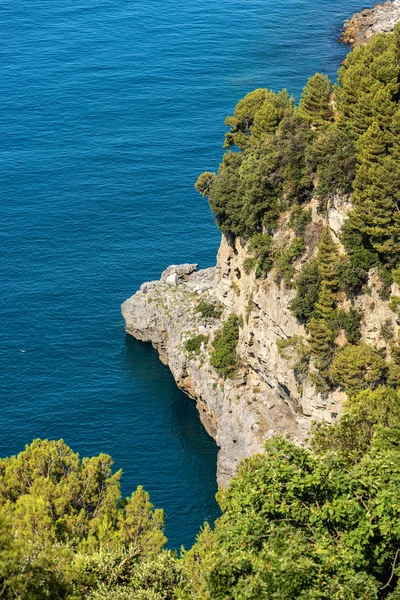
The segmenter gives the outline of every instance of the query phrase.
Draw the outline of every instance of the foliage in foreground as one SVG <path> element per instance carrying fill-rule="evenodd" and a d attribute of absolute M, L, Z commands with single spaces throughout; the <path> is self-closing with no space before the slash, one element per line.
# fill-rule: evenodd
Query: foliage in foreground
<path fill-rule="evenodd" d="M 111 583 L 123 585 L 135 580 L 138 590 L 143 572 L 157 567 L 151 567 L 156 556 L 161 569 L 162 561 L 175 561 L 174 556 L 164 556 L 162 549 L 166 540 L 163 533 L 164 515 L 162 510 L 154 510 L 147 493 L 140 487 L 128 498 L 122 499 L 120 489 L 120 471 L 113 474 L 111 457 L 103 454 L 82 460 L 62 441 L 36 440 L 17 456 L 0 460 L 0 583 L 1 597 L 27 600 L 84 598 L 89 596 L 91 591 Z M 139 594 L 125 597 L 140 598 Z M 142 598 L 157 598 L 149 595 Z"/>
<path fill-rule="evenodd" d="M 347 407 L 346 418 L 333 427 L 322 425 L 315 430 L 314 452 L 296 447 L 286 440 L 274 439 L 267 442 L 264 453 L 245 460 L 228 490 L 218 493 L 223 513 L 212 532 L 207 526 L 200 535 L 196 544 L 185 556 L 186 566 L 194 581 L 192 598 L 213 600 L 312 599 L 357 599 L 399 598 L 400 594 L 397 584 L 400 571 L 399 551 L 400 541 L 400 404 L 398 394 L 386 387 L 373 391 L 364 391 Z"/>
<path fill-rule="evenodd" d="M 285 439 L 271 439 L 266 444 L 264 453 L 245 459 L 228 489 L 218 493 L 222 513 L 213 530 L 206 524 L 193 547 L 178 558 L 175 553 L 163 549 L 163 514 L 152 507 L 147 494 L 140 488 L 126 501 L 119 494 L 119 473 L 110 474 L 110 459 L 104 455 L 81 461 L 63 442 L 35 441 L 18 456 L 0 461 L 0 582 L 3 598 L 67 600 L 223 600 L 318 599 L 322 600 L 399 599 L 400 594 L 400 400 L 398 392 L 387 387 L 361 391 L 347 402 L 342 419 L 332 427 L 324 423 L 314 425 L 311 442 L 312 450 L 297 447 Z"/>

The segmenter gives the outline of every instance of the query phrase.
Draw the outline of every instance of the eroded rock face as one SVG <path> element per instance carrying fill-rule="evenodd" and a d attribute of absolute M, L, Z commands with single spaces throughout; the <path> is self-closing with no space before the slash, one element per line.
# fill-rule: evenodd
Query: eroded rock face
<path fill-rule="evenodd" d="M 127 332 L 140 340 L 152 343 L 163 363 L 169 366 L 179 387 L 195 400 L 204 426 L 215 439 L 219 447 L 217 477 L 220 485 L 225 486 L 236 472 L 240 459 L 261 450 L 266 438 L 277 435 L 289 436 L 296 444 L 305 445 L 312 420 L 334 421 L 340 414 L 345 394 L 338 389 L 324 394 L 317 393 L 310 377 L 300 368 L 298 354 L 279 351 L 279 341 L 297 336 L 306 341 L 306 331 L 293 315 L 289 305 L 296 292 L 277 282 L 273 271 L 264 279 L 257 279 L 254 272 L 246 273 L 244 262 L 248 255 L 247 248 L 238 240 L 230 241 L 223 236 L 218 254 L 216 267 L 197 271 L 197 265 L 173 265 L 164 272 L 160 280 L 143 284 L 138 292 L 121 305 Z M 397 336 L 399 327 L 396 317 L 378 293 L 380 282 L 375 271 L 370 270 L 369 293 L 357 298 L 355 305 L 363 314 L 362 339 L 376 348 L 387 345 L 382 338 L 382 326 L 390 327 Z M 237 349 L 241 365 L 233 379 L 222 379 L 210 364 L 210 356 L 213 350 L 212 343 L 222 324 L 232 312 L 243 318 Z M 307 251 L 295 268 L 299 271 L 303 262 L 315 255 L 317 242 L 324 227 L 328 225 L 340 248 L 338 235 L 351 205 L 349 196 L 332 196 L 323 215 L 319 214 L 317 200 L 310 203 L 312 218 L 305 235 Z M 200 300 L 221 307 L 222 311 L 219 318 L 202 317 L 198 309 Z M 185 342 L 198 335 L 206 336 L 196 353 L 186 350 Z M 290 231 L 283 220 L 278 234 L 284 242 Z M 346 343 L 344 332 L 339 332 L 337 345 Z M 400 295 L 397 284 L 393 284 L 392 293 Z M 348 309 L 350 302 L 344 301 L 341 306 Z"/>
<path fill-rule="evenodd" d="M 366 44 L 371 38 L 375 34 L 379 32 L 386 33 L 392 32 L 395 26 L 400 20 L 400 0 L 388 0 L 382 4 L 376 4 L 372 9 L 365 9 L 355 15 L 346 22 L 342 36 L 341 41 L 354 47 Z"/>

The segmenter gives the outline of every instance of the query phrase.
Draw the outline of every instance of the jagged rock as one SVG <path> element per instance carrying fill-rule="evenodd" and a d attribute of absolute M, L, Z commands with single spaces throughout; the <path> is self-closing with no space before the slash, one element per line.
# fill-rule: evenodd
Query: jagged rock
<path fill-rule="evenodd" d="M 375 34 L 379 32 L 387 33 L 392 32 L 395 26 L 400 20 L 400 0 L 388 0 L 383 4 L 376 4 L 372 9 L 365 9 L 354 15 L 349 20 L 345 21 L 345 25 L 343 33 L 341 37 L 341 41 L 354 47 L 366 44 L 371 38 Z"/>
<path fill-rule="evenodd" d="M 179 265 L 172 265 L 167 268 L 161 275 L 161 280 L 164 281 L 170 285 L 176 285 L 180 282 L 185 281 L 197 268 L 199 264 L 183 264 Z"/>

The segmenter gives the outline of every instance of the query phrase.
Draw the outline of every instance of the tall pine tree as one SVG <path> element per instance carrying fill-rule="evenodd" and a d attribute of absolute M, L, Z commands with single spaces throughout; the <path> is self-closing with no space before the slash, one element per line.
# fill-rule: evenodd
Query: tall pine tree
<path fill-rule="evenodd" d="M 329 77 L 318 73 L 317 73 L 309 79 L 304 87 L 297 112 L 298 115 L 313 126 L 318 127 L 325 125 L 332 120 L 333 112 L 332 114 L 331 100 L 332 86 Z"/>
<path fill-rule="evenodd" d="M 400 255 L 400 170 L 398 138 L 389 131 L 384 131 L 375 120 L 358 142 L 358 163 L 354 186 L 353 202 L 354 208 L 350 217 L 352 226 L 368 237 L 372 246 L 388 260 L 396 262 Z M 393 125 L 393 130 L 397 129 L 397 120 Z"/>
<path fill-rule="evenodd" d="M 338 286 L 338 278 L 336 270 L 336 264 L 338 260 L 338 248 L 332 237 L 328 226 L 323 230 L 318 248 L 317 263 L 321 281 L 324 286 L 334 292 Z"/>
<path fill-rule="evenodd" d="M 392 116 L 396 110 L 396 99 L 399 92 L 400 68 L 398 39 L 399 35 L 399 25 L 394 34 L 376 34 L 367 45 L 353 50 L 346 58 L 338 74 L 339 85 L 335 87 L 335 95 L 339 116 L 339 124 L 355 139 L 363 135 L 374 121 L 378 122 L 381 128 L 385 130 L 389 128 Z"/>

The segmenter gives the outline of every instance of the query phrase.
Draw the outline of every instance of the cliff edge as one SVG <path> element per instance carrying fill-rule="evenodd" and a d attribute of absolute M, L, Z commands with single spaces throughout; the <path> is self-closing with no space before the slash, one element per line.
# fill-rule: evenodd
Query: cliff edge
<path fill-rule="evenodd" d="M 345 22 L 344 30 L 340 40 L 344 43 L 349 44 L 353 47 L 364 45 L 377 33 L 389 33 L 393 31 L 395 26 L 400 20 L 400 0 L 388 0 L 382 4 L 378 3 L 371 9 L 366 8 L 352 16 L 350 19 Z"/>
<path fill-rule="evenodd" d="M 345 394 L 338 389 L 325 393 L 318 392 L 301 366 L 301 357 L 295 352 L 281 353 L 278 341 L 308 337 L 304 326 L 297 321 L 290 309 L 290 303 L 296 293 L 282 282 L 277 284 L 272 271 L 266 279 L 257 279 L 253 271 L 247 274 L 243 266 L 248 255 L 247 248 L 237 239 L 232 243 L 223 235 L 215 268 L 198 270 L 195 264 L 171 266 L 163 273 L 160 280 L 146 283 L 121 306 L 127 333 L 142 341 L 151 342 L 163 363 L 169 366 L 178 386 L 196 401 L 202 422 L 219 446 L 217 474 L 218 483 L 224 487 L 236 472 L 240 459 L 261 450 L 264 442 L 269 436 L 284 435 L 301 445 L 305 444 L 311 422 L 316 420 L 334 421 L 340 413 Z M 379 298 L 379 283 L 370 272 L 370 294 L 358 297 L 356 305 L 363 315 L 362 339 L 378 348 L 385 344 L 379 338 L 382 325 L 398 328 L 393 312 L 389 310 L 388 303 Z M 233 313 L 240 316 L 239 340 L 237 349 L 240 365 L 233 378 L 222 378 L 210 363 L 213 343 L 227 317 Z M 313 218 L 306 231 L 307 251 L 297 268 L 316 253 L 316 244 L 322 230 L 327 224 L 336 240 L 351 204 L 346 197 L 334 197 L 325 216 L 319 215 L 317 202 L 310 202 Z M 194 351 L 187 342 L 196 338 L 200 341 Z M 212 309 L 204 312 L 204 306 Z"/>

